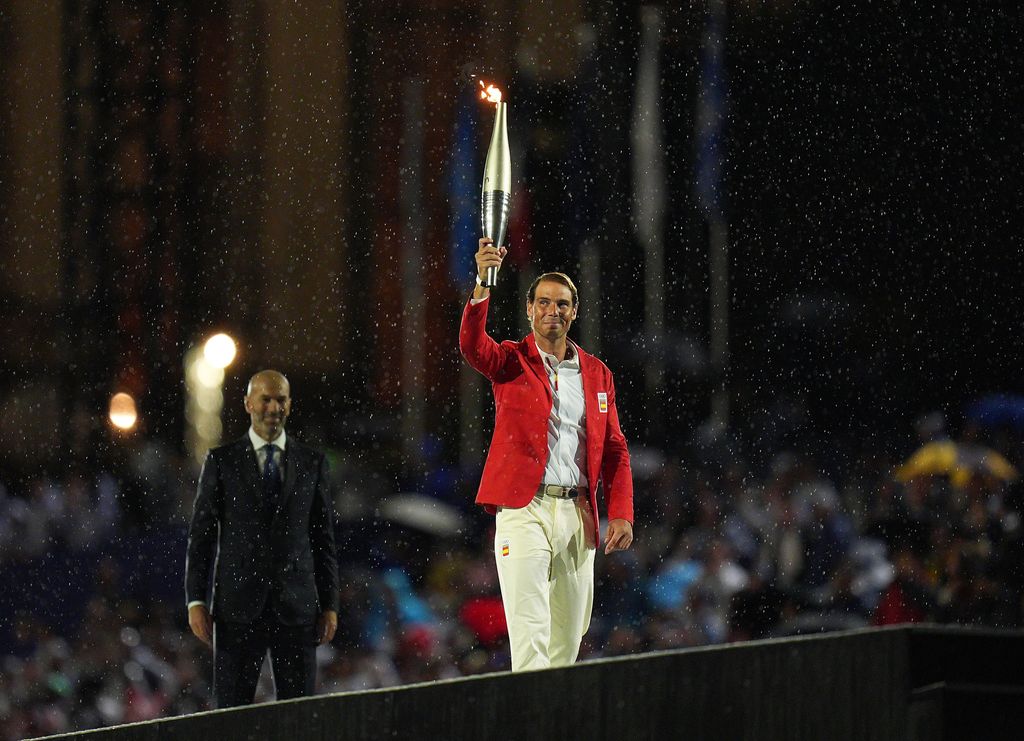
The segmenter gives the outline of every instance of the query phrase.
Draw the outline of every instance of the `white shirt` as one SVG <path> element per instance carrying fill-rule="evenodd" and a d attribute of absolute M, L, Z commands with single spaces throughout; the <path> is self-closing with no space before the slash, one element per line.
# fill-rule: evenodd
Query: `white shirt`
<path fill-rule="evenodd" d="M 586 488 L 588 484 L 586 473 L 586 447 L 585 404 L 578 349 L 570 342 L 569 347 L 572 351 L 572 357 L 559 362 L 553 354 L 546 353 L 538 347 L 538 351 L 547 372 L 552 391 L 553 401 L 547 428 L 548 456 L 542 482 L 548 484 Z"/>

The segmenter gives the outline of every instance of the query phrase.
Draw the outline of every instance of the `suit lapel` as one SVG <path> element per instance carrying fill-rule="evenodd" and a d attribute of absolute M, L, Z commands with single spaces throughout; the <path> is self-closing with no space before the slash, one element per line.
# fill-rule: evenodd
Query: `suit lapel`
<path fill-rule="evenodd" d="M 260 491 L 261 477 L 257 455 L 248 435 L 237 441 L 238 469 L 241 473 L 243 485 L 249 490 Z"/>
<path fill-rule="evenodd" d="M 597 407 L 596 393 L 607 390 L 599 388 L 600 380 L 597 372 L 597 364 L 592 362 L 592 358 L 577 345 L 575 346 L 579 355 L 580 370 L 584 399 L 587 454 L 588 481 L 593 482 L 592 489 L 596 485 L 599 467 L 598 453 L 600 440 L 596 429 L 599 411 Z"/>
<path fill-rule="evenodd" d="M 553 403 L 553 396 L 547 371 L 544 366 L 544 362 L 539 353 L 534 335 L 531 333 L 525 339 L 525 343 L 527 347 L 526 357 L 528 366 L 539 380 L 545 392 L 549 406 Z"/>
<path fill-rule="evenodd" d="M 240 473 L 243 491 L 252 493 L 247 498 L 255 509 L 260 512 L 262 517 L 266 517 L 269 513 L 265 496 L 262 485 L 262 473 L 260 469 L 258 457 L 250 439 L 247 435 L 236 442 L 236 468 Z"/>

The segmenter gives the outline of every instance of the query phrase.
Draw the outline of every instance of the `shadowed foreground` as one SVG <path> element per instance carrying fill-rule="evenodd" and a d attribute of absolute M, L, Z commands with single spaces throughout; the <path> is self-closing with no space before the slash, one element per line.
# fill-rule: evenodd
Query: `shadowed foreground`
<path fill-rule="evenodd" d="M 517 674 L 503 673 L 382 690 L 332 695 L 206 713 L 47 738 L 87 738 L 91 741 L 176 741 L 254 739 L 484 738 L 521 739 L 648 739 L 652 738 L 786 740 L 794 739 L 943 741 L 1018 738 L 1024 719 L 1024 680 L 1017 669 L 1024 659 L 1024 632 L 923 626 L 906 626 L 691 649 L 588 662 L 564 669 Z"/>

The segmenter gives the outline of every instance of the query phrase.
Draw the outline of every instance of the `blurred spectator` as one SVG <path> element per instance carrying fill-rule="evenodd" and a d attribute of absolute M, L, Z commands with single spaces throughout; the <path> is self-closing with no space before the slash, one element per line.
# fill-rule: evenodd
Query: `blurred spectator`
<path fill-rule="evenodd" d="M 632 551 L 598 559 L 597 603 L 581 655 L 584 659 L 860 626 L 929 621 L 1019 628 L 1024 586 L 1024 484 L 998 480 L 980 471 L 953 485 L 946 476 L 921 475 L 901 484 L 892 478 L 894 455 L 871 449 L 850 452 L 843 475 L 824 473 L 805 450 L 767 448 L 766 438 L 754 442 L 757 460 L 744 461 L 732 436 L 700 434 L 685 458 L 652 451 L 637 506 L 637 543 Z M 56 475 L 37 474 L 0 490 L 0 596 L 7 619 L 0 626 L 0 741 L 210 709 L 210 652 L 187 632 L 180 595 L 184 508 L 190 507 L 194 484 L 184 460 L 152 445 L 120 472 L 80 468 Z M 373 510 L 394 490 L 396 450 L 334 456 L 347 474 L 337 493 L 342 561 L 340 626 L 333 645 L 319 648 L 320 692 L 356 691 L 509 668 L 508 644 L 493 558 L 493 522 L 468 506 L 473 476 L 446 466 L 440 448 L 431 448 L 424 464 L 405 481 L 437 499 L 447 497 L 467 517 L 485 524 L 441 536 L 374 519 Z M 1004 431 L 987 441 L 1019 467 L 1024 448 L 1020 433 Z M 123 504 L 150 498 L 161 504 L 145 516 L 122 512 Z M 950 433 L 933 422 L 917 431 L 922 440 Z M 778 428 L 771 435 L 778 441 L 796 439 Z M 262 697 L 270 697 L 270 677 L 263 677 Z"/>
<path fill-rule="evenodd" d="M 901 547 L 895 554 L 895 577 L 883 592 L 873 615 L 873 623 L 878 626 L 921 622 L 934 618 L 935 597 L 924 578 L 924 570 L 919 558 L 910 547 Z"/>

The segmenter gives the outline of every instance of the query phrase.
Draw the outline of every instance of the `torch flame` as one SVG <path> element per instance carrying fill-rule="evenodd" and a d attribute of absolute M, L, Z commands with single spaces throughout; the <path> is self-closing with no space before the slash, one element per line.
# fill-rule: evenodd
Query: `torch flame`
<path fill-rule="evenodd" d="M 482 80 L 478 80 L 481 89 L 480 96 L 481 100 L 487 100 L 493 103 L 499 103 L 502 99 L 502 94 L 501 90 L 492 84 L 487 84 Z"/>

